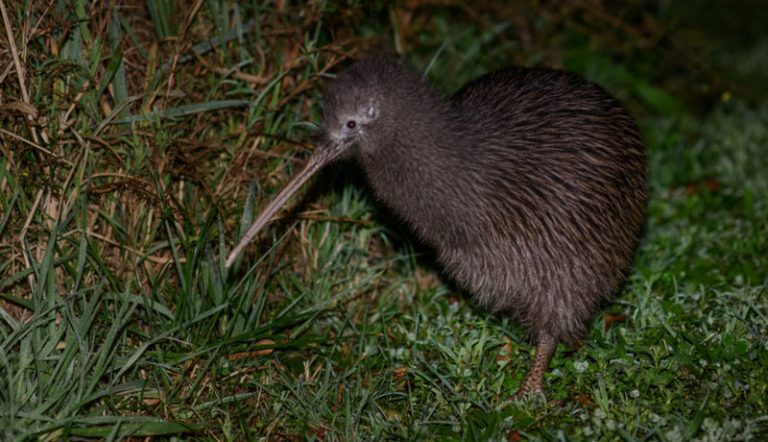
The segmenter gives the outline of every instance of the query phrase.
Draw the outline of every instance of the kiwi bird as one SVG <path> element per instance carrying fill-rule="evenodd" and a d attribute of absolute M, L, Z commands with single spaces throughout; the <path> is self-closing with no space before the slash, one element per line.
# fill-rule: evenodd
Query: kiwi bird
<path fill-rule="evenodd" d="M 534 360 L 515 396 L 543 392 L 543 379 L 559 342 L 572 345 L 582 340 L 600 306 L 614 298 L 630 269 L 644 217 L 646 197 L 646 150 L 634 121 L 619 101 L 599 86 L 569 72 L 546 68 L 510 67 L 471 80 L 448 100 L 400 58 L 375 57 L 356 62 L 341 72 L 328 88 L 324 105 L 321 143 L 304 167 L 266 207 L 225 261 L 229 268 L 244 247 L 306 181 L 323 166 L 340 158 L 353 158 L 365 174 L 377 198 L 411 228 L 412 232 L 433 249 L 446 274 L 486 309 L 515 318 L 536 346 Z"/>

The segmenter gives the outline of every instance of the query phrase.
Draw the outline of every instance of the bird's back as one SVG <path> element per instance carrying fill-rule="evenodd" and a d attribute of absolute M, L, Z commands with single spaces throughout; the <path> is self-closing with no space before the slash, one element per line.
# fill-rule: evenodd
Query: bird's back
<path fill-rule="evenodd" d="M 467 84 L 451 100 L 454 128 L 462 134 L 463 176 L 470 177 L 478 200 L 479 218 L 490 220 L 473 233 L 479 238 L 488 238 L 463 249 L 438 249 L 445 266 L 484 304 L 498 310 L 511 310 L 526 324 L 545 321 L 561 341 L 573 341 L 591 318 L 595 306 L 615 293 L 631 263 L 644 213 L 646 174 L 645 149 L 634 122 L 619 102 L 601 88 L 570 73 L 548 69 L 518 67 L 492 73 Z"/>

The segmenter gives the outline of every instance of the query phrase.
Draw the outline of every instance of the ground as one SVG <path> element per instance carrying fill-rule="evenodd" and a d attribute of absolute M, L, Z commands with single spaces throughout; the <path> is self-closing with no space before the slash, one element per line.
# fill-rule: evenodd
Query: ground
<path fill-rule="evenodd" d="M 700 0 L 701 15 L 652 1 L 612 7 L 586 0 L 555 7 L 522 2 L 468 6 L 411 2 L 399 6 L 325 3 L 245 5 L 223 0 L 180 2 L 12 2 L 3 1 L 0 51 L 0 402 L 0 439 L 5 440 L 178 440 L 763 440 L 768 437 L 768 93 L 768 44 L 747 1 L 736 2 L 728 15 Z M 224 269 L 223 258 L 258 210 L 300 166 L 310 149 L 324 84 L 348 59 L 383 48 L 403 54 L 448 94 L 473 77 L 510 63 L 568 68 L 606 87 L 624 101 L 638 120 L 650 153 L 648 218 L 632 272 L 617 299 L 597 315 L 591 335 L 578 347 L 560 346 L 546 378 L 547 399 L 515 403 L 509 401 L 530 363 L 533 351 L 514 322 L 482 311 L 442 278 L 432 258 L 373 199 L 353 167 L 340 165 L 324 172 L 259 239 L 232 270 Z M 710 24 L 731 16 L 744 19 L 723 37 Z"/>

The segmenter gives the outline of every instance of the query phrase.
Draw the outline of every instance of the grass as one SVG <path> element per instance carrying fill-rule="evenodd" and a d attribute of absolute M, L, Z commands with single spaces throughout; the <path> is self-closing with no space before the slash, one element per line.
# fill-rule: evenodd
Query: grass
<path fill-rule="evenodd" d="M 626 7 L 613 10 L 587 3 L 552 9 L 512 1 L 508 9 L 404 6 L 311 3 L 302 7 L 209 0 L 188 4 L 173 2 L 0 2 L 4 10 L 0 73 L 0 385 L 0 440 L 156 439 L 237 440 L 760 440 L 768 436 L 768 174 L 768 103 L 743 76 L 755 71 L 755 55 L 746 50 L 721 52 L 695 73 L 680 67 L 708 58 L 696 39 L 674 33 L 675 21 L 660 10 Z M 565 66 L 605 85 L 628 103 L 639 118 L 650 152 L 650 198 L 647 224 L 634 269 L 621 295 L 595 322 L 590 339 L 577 349 L 560 346 L 547 379 L 548 400 L 509 404 L 533 354 L 516 324 L 474 308 L 471 300 L 444 283 L 430 259 L 374 201 L 348 166 L 326 171 L 230 272 L 223 267 L 224 256 L 261 206 L 279 189 L 311 148 L 311 121 L 317 121 L 323 83 L 351 56 L 381 44 L 401 48 L 448 92 L 476 75 L 511 62 Z M 720 74 L 716 59 L 737 67 L 739 82 Z M 641 26 L 656 26 L 658 41 L 647 37 Z"/>

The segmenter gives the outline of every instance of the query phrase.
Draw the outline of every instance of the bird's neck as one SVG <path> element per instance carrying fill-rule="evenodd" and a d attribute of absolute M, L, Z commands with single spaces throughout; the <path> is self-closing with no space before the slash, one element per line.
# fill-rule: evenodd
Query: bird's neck
<path fill-rule="evenodd" d="M 366 172 L 369 181 L 378 198 L 411 226 L 415 233 L 428 243 L 435 244 L 437 239 L 433 236 L 438 234 L 444 239 L 451 238 L 458 242 L 462 240 L 461 226 L 455 223 L 456 216 L 461 216 L 463 211 L 469 212 L 472 208 L 463 199 L 467 193 L 459 192 L 463 184 L 459 182 L 465 176 L 461 172 L 462 164 L 467 165 L 463 158 L 466 153 L 461 135 L 452 133 L 446 113 L 434 112 L 427 116 L 421 115 L 418 120 L 408 120 L 407 129 L 398 132 L 383 146 L 372 154 L 361 156 L 360 161 Z"/>

